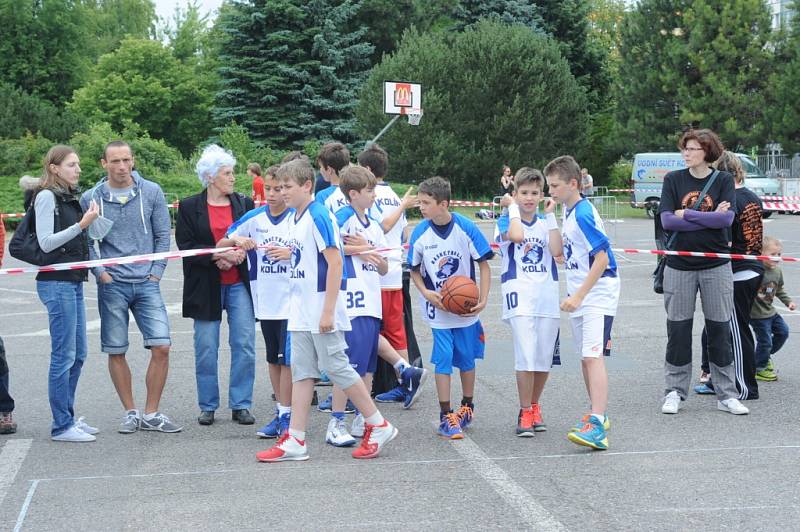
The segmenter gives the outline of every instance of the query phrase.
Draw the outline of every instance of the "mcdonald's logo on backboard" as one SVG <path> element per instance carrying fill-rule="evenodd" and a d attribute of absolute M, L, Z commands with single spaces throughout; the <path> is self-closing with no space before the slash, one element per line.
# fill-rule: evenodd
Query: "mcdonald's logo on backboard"
<path fill-rule="evenodd" d="M 384 84 L 384 110 L 386 114 L 419 114 L 422 108 L 422 89 L 421 85 L 413 82 L 393 81 L 386 81 Z"/>

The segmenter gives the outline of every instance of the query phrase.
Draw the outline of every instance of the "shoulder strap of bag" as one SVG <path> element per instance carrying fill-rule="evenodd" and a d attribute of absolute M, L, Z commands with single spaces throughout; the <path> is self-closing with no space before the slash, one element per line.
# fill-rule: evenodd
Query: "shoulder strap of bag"
<path fill-rule="evenodd" d="M 708 191 L 717 177 L 719 173 L 719 171 L 715 169 L 703 188 L 694 205 L 692 210 L 697 210 L 702 203 Z M 677 237 L 677 231 L 673 232 L 670 238 L 667 243 L 666 248 L 669 250 Z"/>

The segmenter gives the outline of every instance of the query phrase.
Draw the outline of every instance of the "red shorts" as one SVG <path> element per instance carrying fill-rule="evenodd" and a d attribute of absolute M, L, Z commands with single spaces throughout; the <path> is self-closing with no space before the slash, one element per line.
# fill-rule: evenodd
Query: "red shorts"
<path fill-rule="evenodd" d="M 394 290 L 381 290 L 382 306 L 382 324 L 381 335 L 385 337 L 395 350 L 403 350 L 407 349 L 407 339 L 404 326 L 403 313 L 403 292 L 401 288 Z"/>

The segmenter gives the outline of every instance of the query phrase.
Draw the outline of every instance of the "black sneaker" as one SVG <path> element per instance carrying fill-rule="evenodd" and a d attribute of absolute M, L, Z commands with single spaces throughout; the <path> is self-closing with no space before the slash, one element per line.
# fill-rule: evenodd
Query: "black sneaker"
<path fill-rule="evenodd" d="M 251 425 L 255 423 L 255 417 L 250 413 L 248 409 L 237 409 L 232 411 L 232 419 L 242 425 Z"/>

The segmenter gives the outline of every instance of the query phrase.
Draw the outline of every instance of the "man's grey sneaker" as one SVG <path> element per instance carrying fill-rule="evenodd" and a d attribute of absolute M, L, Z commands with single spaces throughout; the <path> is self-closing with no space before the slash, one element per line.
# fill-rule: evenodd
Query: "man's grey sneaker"
<path fill-rule="evenodd" d="M 118 432 L 124 434 L 128 434 L 136 432 L 140 427 L 140 423 L 141 419 L 138 414 L 136 410 L 129 410 L 126 414 L 118 429 Z"/>
<path fill-rule="evenodd" d="M 145 417 L 142 417 L 140 427 L 142 430 L 157 431 L 167 433 L 174 433 L 182 431 L 182 427 L 175 424 L 165 415 L 157 411 L 149 422 Z"/>
<path fill-rule="evenodd" d="M 77 419 L 75 426 L 84 432 L 91 435 L 96 435 L 101 431 L 97 428 L 93 427 L 89 425 L 85 422 L 85 418 L 82 416 Z"/>
<path fill-rule="evenodd" d="M 255 418 L 248 409 L 236 409 L 232 411 L 232 420 L 236 421 L 242 425 L 251 425 L 255 423 Z"/>

